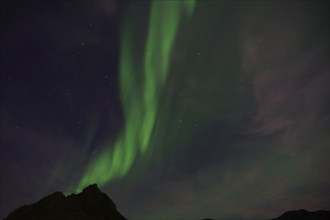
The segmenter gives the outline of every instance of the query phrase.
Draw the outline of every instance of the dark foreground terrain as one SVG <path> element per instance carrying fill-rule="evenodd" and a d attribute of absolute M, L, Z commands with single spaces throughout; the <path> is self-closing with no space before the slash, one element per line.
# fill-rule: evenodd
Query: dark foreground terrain
<path fill-rule="evenodd" d="M 60 192 L 56 192 L 44 198 L 33 204 L 23 206 L 11 212 L 5 220 L 128 220 L 119 213 L 113 201 L 104 193 L 99 190 L 96 184 L 94 184 L 87 187 L 80 193 L 67 196 Z M 330 211 L 325 211 L 323 210 L 311 212 L 302 209 L 302 210 L 291 211 L 271 220 L 330 220 Z M 211 219 L 203 219 L 206 220 L 213 220 Z"/>
<path fill-rule="evenodd" d="M 96 184 L 87 187 L 80 193 L 67 196 L 60 192 L 56 192 L 46 197 L 31 205 L 25 205 L 13 211 L 5 220 L 126 220 L 117 210 L 115 205 L 111 199 L 104 193 L 99 190 Z"/>
<path fill-rule="evenodd" d="M 301 209 L 301 210 L 290 211 L 285 213 L 279 217 L 272 220 L 329 220 L 330 218 L 330 211 L 327 211 L 323 210 L 310 212 L 306 210 Z"/>

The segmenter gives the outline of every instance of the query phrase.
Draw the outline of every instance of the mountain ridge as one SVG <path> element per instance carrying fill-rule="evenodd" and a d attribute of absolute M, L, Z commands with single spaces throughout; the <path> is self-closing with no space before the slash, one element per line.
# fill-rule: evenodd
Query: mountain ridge
<path fill-rule="evenodd" d="M 25 205 L 11 212 L 4 220 L 60 220 L 58 219 L 65 220 L 128 220 L 119 213 L 114 202 L 104 193 L 99 190 L 96 184 L 92 184 L 83 189 L 83 191 L 77 194 L 73 194 L 66 196 L 61 192 L 55 192 L 30 205 Z"/>
<path fill-rule="evenodd" d="M 301 210 L 296 210 L 288 211 L 276 218 L 270 220 L 329 220 L 330 218 L 330 211 L 322 210 L 312 211 L 308 211 L 304 209 L 299 209 Z"/>
<path fill-rule="evenodd" d="M 58 191 L 42 198 L 38 201 L 30 205 L 25 205 L 18 208 L 11 212 L 4 220 L 83 220 L 128 220 L 119 213 L 115 204 L 108 195 L 104 193 L 98 188 L 96 184 L 92 184 L 83 189 L 80 193 L 66 196 L 61 192 Z M 270 220 L 326 220 L 330 219 L 330 211 L 321 210 L 315 211 L 309 211 L 302 209 L 298 210 L 294 210 L 286 212 L 280 216 Z M 210 218 L 205 218 L 202 220 L 214 220 Z"/>

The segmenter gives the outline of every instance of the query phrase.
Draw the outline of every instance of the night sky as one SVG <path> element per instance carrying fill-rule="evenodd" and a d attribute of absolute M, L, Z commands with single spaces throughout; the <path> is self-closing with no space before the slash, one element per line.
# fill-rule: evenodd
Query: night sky
<path fill-rule="evenodd" d="M 57 2 L 39 1 L 28 2 L 8 1 L 1 3 L 1 140 L 0 218 L 6 217 L 14 208 L 32 203 L 55 191 L 62 191 L 68 194 L 79 192 L 85 186 L 95 183 L 112 198 L 123 215 L 132 220 L 146 220 L 175 219 L 190 220 L 206 218 L 233 220 L 270 219 L 292 209 L 330 209 L 329 86 L 330 31 L 329 4 L 325 1 L 190 1 L 61 1 Z"/>

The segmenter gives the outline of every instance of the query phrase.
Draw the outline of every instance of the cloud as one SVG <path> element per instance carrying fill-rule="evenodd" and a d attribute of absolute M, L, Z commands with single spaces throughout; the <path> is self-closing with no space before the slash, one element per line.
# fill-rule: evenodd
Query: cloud
<path fill-rule="evenodd" d="M 308 158 L 282 154 L 271 150 L 264 150 L 256 153 L 249 152 L 243 157 L 232 158 L 224 163 L 201 168 L 195 173 L 185 174 L 181 177 L 177 178 L 169 178 L 156 184 L 149 185 L 147 191 L 149 196 L 140 199 L 138 203 L 133 202 L 134 206 L 131 210 L 132 219 L 137 216 L 147 219 L 156 219 L 164 216 L 168 219 L 174 218 L 201 219 L 207 217 L 215 218 L 234 219 L 257 219 L 274 217 L 287 210 L 300 208 L 315 209 L 322 207 L 326 208 L 329 203 L 326 187 L 328 183 L 327 176 L 323 174 L 322 178 L 313 174 L 312 169 L 317 169 L 318 165 L 313 160 L 308 162 Z M 291 174 L 296 172 L 296 176 Z"/>
<path fill-rule="evenodd" d="M 289 143 L 293 139 L 308 133 L 311 129 L 325 122 L 329 119 L 329 114 L 325 113 L 325 109 L 330 107 L 326 104 L 329 97 L 329 42 L 325 36 L 329 35 L 325 24 L 323 24 L 313 9 L 308 10 L 304 4 L 289 4 L 284 6 L 274 5 L 278 12 L 269 4 L 263 8 L 263 17 L 256 20 L 253 18 L 245 20 L 242 27 L 242 35 L 244 36 L 242 42 L 242 72 L 250 81 L 252 85 L 257 103 L 257 109 L 253 123 L 249 128 L 249 132 L 261 135 L 273 134 L 280 131 L 283 132 L 283 141 Z M 321 28 L 315 30 L 315 23 L 320 23 Z M 314 31 L 320 35 L 313 34 Z M 293 10 L 291 12 L 287 7 Z"/>
<path fill-rule="evenodd" d="M 115 16 L 117 12 L 118 2 L 119 1 L 110 0 L 106 0 L 104 1 L 97 1 L 93 2 L 94 6 L 94 12 L 99 15 L 103 15 L 111 17 Z"/>

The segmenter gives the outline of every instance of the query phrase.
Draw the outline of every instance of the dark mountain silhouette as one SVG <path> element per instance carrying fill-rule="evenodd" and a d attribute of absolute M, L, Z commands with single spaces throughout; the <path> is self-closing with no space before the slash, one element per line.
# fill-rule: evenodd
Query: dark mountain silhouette
<path fill-rule="evenodd" d="M 288 211 L 279 217 L 272 220 L 329 220 L 330 218 L 330 211 L 321 210 L 319 211 L 314 211 L 310 212 L 306 210 L 302 209 L 300 210 Z"/>
<path fill-rule="evenodd" d="M 111 199 L 104 193 L 99 190 L 96 184 L 94 184 L 87 187 L 80 193 L 67 196 L 60 192 L 56 192 L 46 197 L 31 205 L 26 205 L 19 208 L 10 213 L 4 220 L 126 220 L 117 210 L 115 205 Z"/>
<path fill-rule="evenodd" d="M 44 198 L 33 204 L 23 206 L 11 212 L 5 220 L 128 220 L 119 213 L 113 201 L 104 193 L 99 190 L 96 184 L 94 184 L 87 187 L 80 193 L 67 196 L 60 192 L 56 192 Z M 330 211 L 323 211 L 323 210 L 311 212 L 301 209 L 302 210 L 290 211 L 285 213 L 277 218 L 271 220 L 330 220 Z M 202 220 L 212 220 L 209 217 Z"/>

